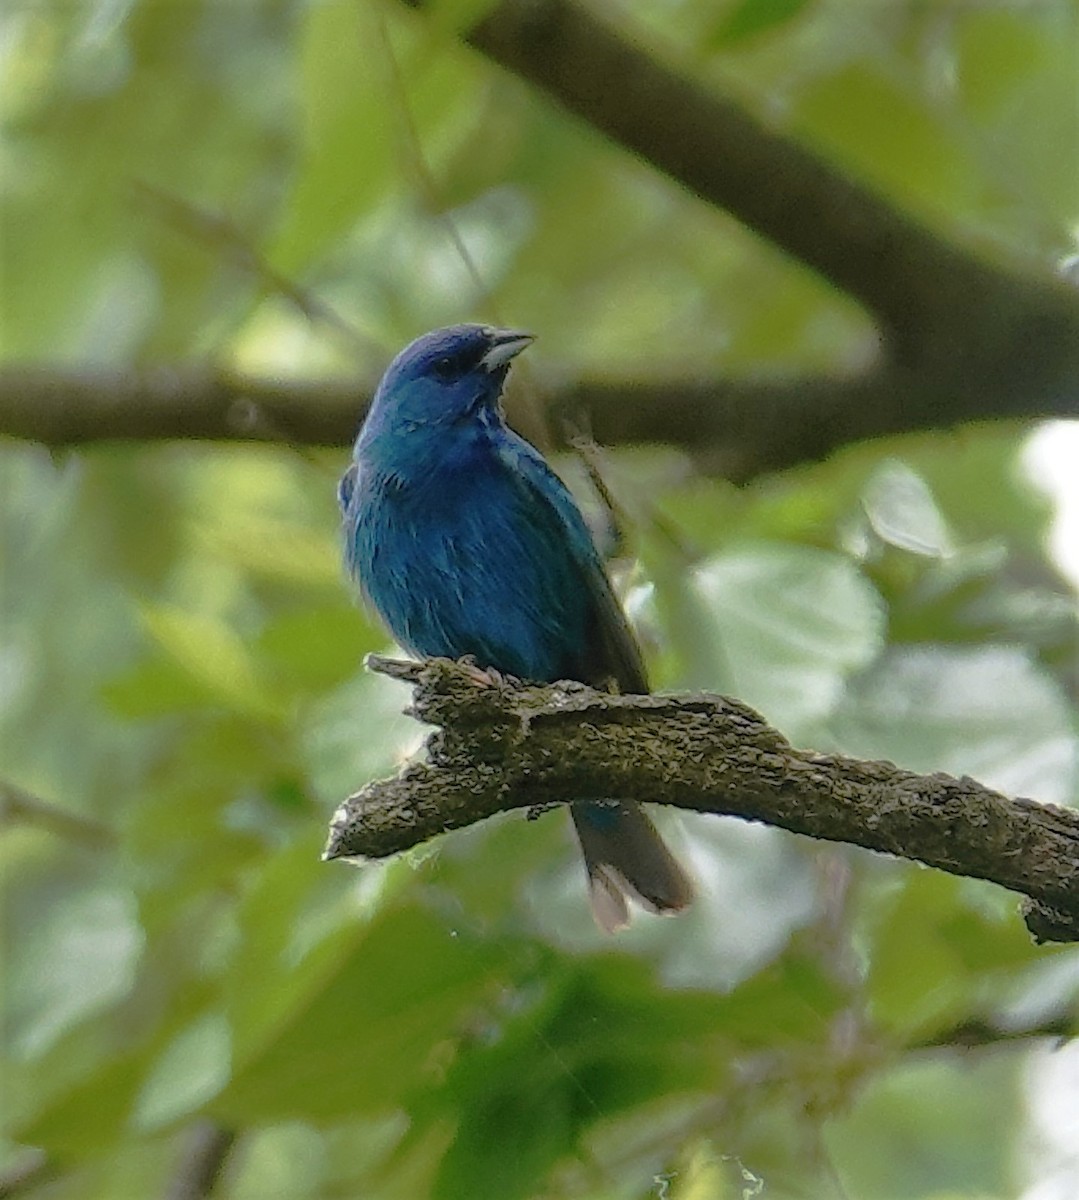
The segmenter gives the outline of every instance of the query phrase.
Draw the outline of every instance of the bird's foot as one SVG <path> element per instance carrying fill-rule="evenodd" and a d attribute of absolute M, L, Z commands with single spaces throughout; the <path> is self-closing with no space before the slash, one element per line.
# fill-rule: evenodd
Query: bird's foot
<path fill-rule="evenodd" d="M 461 657 L 458 661 L 473 682 L 482 687 L 499 688 L 497 687 L 520 685 L 521 681 L 492 667 L 482 668 L 477 665 L 474 657 L 470 655 Z"/>

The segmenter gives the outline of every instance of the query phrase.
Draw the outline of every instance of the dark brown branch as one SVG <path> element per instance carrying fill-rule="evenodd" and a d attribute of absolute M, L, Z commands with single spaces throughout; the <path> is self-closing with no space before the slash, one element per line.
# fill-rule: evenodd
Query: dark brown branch
<path fill-rule="evenodd" d="M 696 456 L 703 466 L 740 481 L 771 471 L 818 460 L 846 444 L 871 437 L 945 428 L 958 423 L 990 418 L 1031 419 L 1079 415 L 1079 397 L 1063 390 L 1043 397 L 1021 389 L 1003 394 L 967 385 L 942 393 L 895 370 L 861 379 L 747 381 L 583 381 L 546 396 L 551 428 L 560 433 L 565 423 L 584 424 L 599 443 L 606 446 L 654 442 L 682 447 Z M 12 366 L 0 370 L 0 432 L 61 448 L 103 441 L 178 439 L 278 441 L 295 446 L 345 446 L 352 440 L 370 396 L 370 382 L 287 383 L 241 377 L 206 366 L 186 364 L 170 368 L 123 371 Z"/>
<path fill-rule="evenodd" d="M 790 138 L 773 130 L 732 100 L 696 85 L 568 0 L 504 0 L 467 34 L 467 40 L 491 59 L 546 92 L 557 104 L 707 201 L 723 209 L 859 301 L 878 319 L 890 358 L 911 367 L 930 361 L 956 378 L 977 375 L 1037 392 L 1059 388 L 1079 361 L 1079 300 L 1061 280 L 1027 279 L 990 264 L 952 244 Z"/>
<path fill-rule="evenodd" d="M 407 767 L 398 777 L 369 784 L 345 802 L 334 817 L 325 857 L 384 857 L 501 812 L 584 799 L 649 801 L 767 823 L 815 838 L 843 842 L 917 861 L 951 873 L 992 881 L 1054 911 L 1056 925 L 1036 930 L 1044 940 L 1079 941 L 1079 812 L 1006 797 L 966 777 L 915 774 L 887 763 L 795 750 L 780 733 L 744 704 L 719 696 L 611 696 L 577 684 L 479 686 L 465 667 L 441 659 L 418 665 L 375 658 L 371 668 L 415 684 L 413 715 L 441 729 L 429 741 L 429 762 Z"/>
<path fill-rule="evenodd" d="M 346 445 L 353 437 L 369 396 L 371 382 L 287 383 L 243 378 L 205 364 L 187 363 L 139 370 L 72 369 L 14 365 L 0 369 L 0 433 L 33 440 L 59 448 L 101 441 L 190 439 L 280 441 L 296 445 Z"/>

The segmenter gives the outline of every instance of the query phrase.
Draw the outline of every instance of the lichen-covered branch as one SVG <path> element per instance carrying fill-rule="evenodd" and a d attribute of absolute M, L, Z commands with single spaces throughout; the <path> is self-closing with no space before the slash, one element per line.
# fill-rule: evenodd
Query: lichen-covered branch
<path fill-rule="evenodd" d="M 1079 941 L 1079 812 L 1006 797 L 969 778 L 917 774 L 883 761 L 868 761 L 796 749 L 758 714 L 736 700 L 714 695 L 614 696 L 571 682 L 540 687 L 499 680 L 486 687 L 467 667 L 441 659 L 418 664 L 372 657 L 371 668 L 415 685 L 412 715 L 439 728 L 428 743 L 428 761 L 410 765 L 395 778 L 367 784 L 335 813 L 325 857 L 387 857 L 435 836 L 507 811 L 585 799 L 638 800 L 764 822 L 815 838 L 844 842 L 916 861 L 956 874 L 989 880 L 1027 897 L 1026 924 L 1039 940 Z"/>

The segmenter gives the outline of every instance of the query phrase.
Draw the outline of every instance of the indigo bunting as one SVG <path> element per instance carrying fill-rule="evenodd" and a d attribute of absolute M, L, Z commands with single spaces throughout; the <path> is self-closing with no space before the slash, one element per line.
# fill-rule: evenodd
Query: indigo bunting
<path fill-rule="evenodd" d="M 613 592 L 587 526 L 573 498 L 536 449 L 506 426 L 499 401 L 511 361 L 533 340 L 530 334 L 464 323 L 430 332 L 400 351 L 384 374 L 355 444 L 353 459 L 339 485 L 347 566 L 397 642 L 416 657 L 472 657 L 477 666 L 535 682 L 574 679 L 603 689 L 639 693 L 648 691 L 641 654 Z M 580 802 L 569 805 L 587 869 L 593 914 L 600 928 L 612 932 L 628 923 L 627 896 L 654 912 L 678 912 L 690 904 L 693 886 L 637 803 Z"/>

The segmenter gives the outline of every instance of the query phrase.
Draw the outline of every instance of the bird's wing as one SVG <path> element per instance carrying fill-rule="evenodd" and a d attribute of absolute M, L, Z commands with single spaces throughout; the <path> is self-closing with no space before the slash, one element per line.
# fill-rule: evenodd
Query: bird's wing
<path fill-rule="evenodd" d="M 497 439 L 496 452 L 521 494 L 523 506 L 532 522 L 546 527 L 551 539 L 565 546 L 580 573 L 581 584 L 591 599 L 591 635 L 588 646 L 582 648 L 577 678 L 594 686 L 640 694 L 648 691 L 646 672 L 640 650 L 612 589 L 589 529 L 572 495 L 535 448 L 511 431 L 505 431 L 509 435 Z"/>

